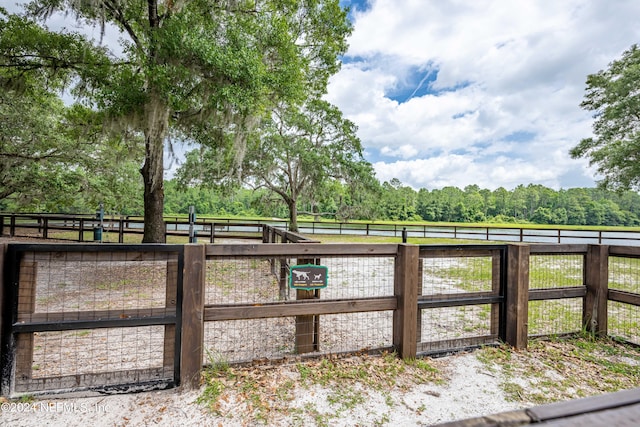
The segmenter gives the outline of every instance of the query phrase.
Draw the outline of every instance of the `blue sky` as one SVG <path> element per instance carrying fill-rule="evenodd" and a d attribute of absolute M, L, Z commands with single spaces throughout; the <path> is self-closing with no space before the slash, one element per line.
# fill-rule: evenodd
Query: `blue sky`
<path fill-rule="evenodd" d="M 591 136 L 592 115 L 578 107 L 584 96 L 586 76 L 605 68 L 634 43 L 640 43 L 640 0 L 341 0 L 341 5 L 351 7 L 350 17 L 354 26 L 341 71 L 331 78 L 327 98 L 358 126 L 358 134 L 365 149 L 365 158 L 373 164 L 379 181 L 397 178 L 414 188 L 464 187 L 472 184 L 491 189 L 502 187 L 511 189 L 520 184 L 541 184 L 555 189 L 594 185 L 598 178 L 586 159 L 572 160 L 567 152 L 583 138 Z M 118 31 L 107 31 L 104 42 L 113 47 L 117 46 Z M 100 38 L 99 28 L 70 28 Z M 9 0 L 8 9 L 16 12 L 25 0 Z M 50 26 L 65 25 L 64 16 L 51 17 Z M 179 163 L 167 159 L 169 177 Z M 177 154 L 187 147 L 176 147 Z"/>
<path fill-rule="evenodd" d="M 592 115 L 581 109 L 587 75 L 605 68 L 633 44 L 640 42 L 640 2 L 632 0 L 474 0 L 398 0 L 345 1 L 341 4 L 350 7 L 354 29 L 341 71 L 332 78 L 327 99 L 337 105 L 358 127 L 367 160 L 373 163 L 379 180 L 386 181 L 395 178 L 415 188 L 441 188 L 448 185 L 460 187 L 473 184 L 492 189 L 532 183 L 558 188 L 593 186 L 598 178 L 586 160 L 570 158 L 568 151 L 582 139 L 591 135 Z"/>

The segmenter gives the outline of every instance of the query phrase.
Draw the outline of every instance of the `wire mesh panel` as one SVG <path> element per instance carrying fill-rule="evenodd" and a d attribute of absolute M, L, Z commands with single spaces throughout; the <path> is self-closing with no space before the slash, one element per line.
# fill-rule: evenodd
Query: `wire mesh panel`
<path fill-rule="evenodd" d="M 421 310 L 421 326 L 419 339 L 421 352 L 438 352 L 452 350 L 478 344 L 476 338 L 482 336 L 492 336 L 492 304 L 483 304 L 481 305 L 469 305 L 454 307 L 442 307 Z"/>
<path fill-rule="evenodd" d="M 640 345 L 640 307 L 633 305 L 612 301 L 608 301 L 608 331 L 609 335 L 635 344 Z"/>
<path fill-rule="evenodd" d="M 312 324 L 300 327 L 295 317 L 286 317 L 209 322 L 205 322 L 205 339 L 204 364 L 218 362 L 238 363 L 266 359 L 277 359 L 309 352 L 296 348 L 296 328 L 312 332 L 309 339 L 315 346 L 314 355 L 341 353 L 372 350 L 391 347 L 393 338 L 393 311 L 388 311 L 313 316 L 310 320 Z"/>
<path fill-rule="evenodd" d="M 609 289 L 613 289 L 638 294 L 640 294 L 640 258 L 620 257 L 611 256 L 609 259 L 609 272 L 608 285 Z"/>
<path fill-rule="evenodd" d="M 271 262 L 268 258 L 227 258 L 207 260 L 206 279 L 205 304 L 248 304 L 280 301 L 280 287 L 278 278 L 279 266 L 277 270 L 273 270 Z M 288 298 L 288 290 L 284 288 L 286 292 Z"/>
<path fill-rule="evenodd" d="M 578 332 L 582 330 L 582 322 L 583 298 L 565 298 L 550 300 L 530 301 L 528 313 L 528 333 L 531 336 L 548 335 L 559 335 Z"/>
<path fill-rule="evenodd" d="M 179 252 L 171 252 L 168 246 L 159 251 L 111 250 L 107 247 L 85 247 L 78 245 L 67 250 L 55 249 L 50 244 L 38 247 L 15 245 L 14 250 L 19 263 L 15 279 L 17 287 L 11 297 L 14 306 L 11 342 L 7 336 L 2 339 L 14 349 L 13 359 L 14 363 L 12 392 L 40 392 L 64 389 L 78 389 L 116 385 L 149 383 L 159 381 L 173 383 L 176 363 L 176 333 L 179 279 Z"/>
<path fill-rule="evenodd" d="M 295 318 L 291 317 L 254 319 L 209 322 L 205 323 L 203 364 L 223 361 L 231 363 L 245 362 L 260 359 L 272 359 L 284 357 L 295 353 Z"/>
<path fill-rule="evenodd" d="M 218 307 L 242 307 L 242 312 L 251 318 L 250 312 L 255 308 L 284 303 L 286 307 L 311 298 L 310 303 L 394 297 L 394 271 L 395 261 L 393 257 L 333 256 L 322 257 L 270 258 L 262 256 L 210 257 L 207 261 L 205 304 L 211 309 Z M 393 340 L 393 312 L 389 310 L 338 314 L 318 314 L 310 310 L 306 315 L 288 316 L 284 313 L 276 317 L 257 319 L 212 321 L 205 324 L 205 364 L 213 356 L 229 362 L 238 362 L 267 358 L 278 358 L 296 354 L 312 352 L 316 354 L 346 352 L 391 347 Z M 328 284 L 326 288 L 314 291 L 301 291 L 290 288 L 288 274 L 293 265 L 320 264 L 327 268 Z"/>
<path fill-rule="evenodd" d="M 31 379 L 26 375 L 16 378 L 16 392 L 30 392 L 44 389 L 42 384 L 46 381 L 46 389 L 71 389 L 79 387 L 116 385 L 131 382 L 131 371 L 144 374 L 146 381 L 171 378 L 173 366 L 169 367 L 169 372 L 163 364 L 164 354 L 165 326 L 148 326 L 144 327 L 93 329 L 85 329 L 69 331 L 37 332 L 33 334 L 33 356 L 29 358 L 28 340 L 20 340 L 16 361 L 18 365 L 31 363 Z"/>
<path fill-rule="evenodd" d="M 529 289 L 543 289 L 582 286 L 584 285 L 584 255 L 572 254 L 536 255 L 532 254 L 530 258 L 529 275 L 530 284 Z"/>
<path fill-rule="evenodd" d="M 558 335 L 577 332 L 581 331 L 583 322 L 583 298 L 562 298 L 558 299 L 543 299 L 529 302 L 528 313 L 528 334 L 532 336 L 549 335 Z M 559 290 L 566 288 L 584 287 L 584 270 L 585 254 L 532 254 L 530 258 L 529 271 L 529 290 Z"/>
<path fill-rule="evenodd" d="M 418 351 L 424 353 L 444 352 L 497 341 L 499 334 L 502 299 L 502 270 L 504 262 L 504 249 L 484 248 L 446 249 L 431 250 L 427 247 L 420 252 L 420 282 L 418 292 L 419 303 L 418 324 Z"/>
<path fill-rule="evenodd" d="M 422 284 L 421 295 L 456 294 L 475 292 L 492 292 L 494 288 L 494 265 L 492 257 L 439 257 L 435 258 L 421 258 L 422 268 Z"/>
<path fill-rule="evenodd" d="M 640 344 L 640 306 L 613 301 L 608 301 L 608 331 L 610 335 L 636 344 Z M 611 256 L 609 259 L 609 276 L 608 281 L 609 289 L 618 291 L 627 292 L 636 295 L 640 294 L 640 258 L 622 257 Z"/>

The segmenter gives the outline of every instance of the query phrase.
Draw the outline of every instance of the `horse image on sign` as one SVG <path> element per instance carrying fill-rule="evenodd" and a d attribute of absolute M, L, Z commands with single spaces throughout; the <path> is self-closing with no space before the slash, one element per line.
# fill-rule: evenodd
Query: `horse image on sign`
<path fill-rule="evenodd" d="M 305 290 L 310 290 L 321 289 L 327 287 L 328 279 L 327 267 L 311 264 L 301 265 L 291 266 L 290 271 L 290 281 L 289 279 L 290 288 Z"/>

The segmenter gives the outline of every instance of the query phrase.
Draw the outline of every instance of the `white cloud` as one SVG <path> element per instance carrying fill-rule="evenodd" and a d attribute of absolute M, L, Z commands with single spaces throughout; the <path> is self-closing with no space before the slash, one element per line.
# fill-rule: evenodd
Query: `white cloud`
<path fill-rule="evenodd" d="M 340 107 L 357 125 L 369 160 L 373 162 L 380 180 L 396 178 L 413 187 L 439 188 L 444 185 L 463 186 L 473 184 L 494 188 L 501 186 L 511 188 L 519 184 L 538 183 L 556 188 L 580 185 L 593 185 L 593 169 L 586 168 L 586 161 L 570 159 L 568 150 L 591 133 L 591 114 L 580 109 L 587 75 L 603 69 L 640 38 L 640 3 L 631 1 L 525 0 L 514 2 L 499 0 L 473 1 L 451 0 L 438 2 L 374 0 L 364 12 L 357 12 L 346 65 L 331 81 L 328 99 Z M 410 96 L 429 72 L 437 72 L 437 80 L 430 82 L 430 92 L 419 91 L 409 100 L 391 96 L 401 91 Z"/>

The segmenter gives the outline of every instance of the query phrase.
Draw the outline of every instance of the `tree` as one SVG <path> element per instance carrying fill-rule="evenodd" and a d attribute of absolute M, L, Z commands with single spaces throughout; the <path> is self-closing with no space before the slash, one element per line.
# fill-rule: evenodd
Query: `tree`
<path fill-rule="evenodd" d="M 130 147 L 123 143 L 123 138 L 107 138 L 100 132 L 99 115 L 94 111 L 80 105 L 66 106 L 57 94 L 63 74 L 50 78 L 34 72 L 20 78 L 0 67 L 0 84 L 6 88 L 0 92 L 0 200 L 10 199 L 14 209 L 46 210 L 52 212 L 84 212 L 95 209 L 101 201 L 112 210 L 124 212 L 131 208 L 132 192 L 139 187 L 132 183 L 132 172 L 136 167 L 129 154 Z M 0 43 L 6 43 L 8 22 L 0 20 L 0 28 L 3 32 Z"/>
<path fill-rule="evenodd" d="M 640 48 L 634 44 L 630 49 L 624 52 L 621 59 L 612 62 L 607 69 L 588 76 L 586 93 L 581 108 L 594 112 L 593 137 L 583 139 L 569 152 L 573 158 L 587 157 L 591 165 L 597 165 L 597 170 L 604 178 L 600 183 L 605 187 L 616 189 L 640 189 Z"/>
<path fill-rule="evenodd" d="M 244 139 L 275 100 L 296 101 L 312 90 L 322 93 L 328 78 L 339 66 L 336 57 L 346 49 L 345 38 L 350 30 L 345 11 L 341 9 L 337 0 L 295 0 L 284 2 L 274 0 L 226 1 L 190 0 L 178 2 L 156 0 L 97 0 L 89 2 L 74 0 L 35 0 L 28 6 L 28 16 L 43 21 L 57 11 L 66 13 L 80 23 L 101 26 L 103 33 L 107 24 L 114 24 L 122 33 L 122 53 L 78 34 L 50 32 L 26 17 L 15 21 L 7 44 L 0 52 L 4 64 L 14 70 L 17 76 L 33 72 L 55 73 L 64 70 L 72 76 L 67 81 L 76 97 L 105 114 L 105 122 L 111 130 L 125 130 L 143 135 L 144 154 L 140 171 L 143 180 L 145 225 L 143 242 L 164 242 L 165 234 L 163 218 L 164 186 L 163 156 L 165 145 L 176 139 L 212 145 L 233 142 L 241 155 Z M 36 36 L 16 37 L 21 31 Z"/>
<path fill-rule="evenodd" d="M 302 194 L 312 195 L 314 188 L 322 189 L 327 181 L 336 180 L 344 182 L 357 181 L 358 173 L 367 169 L 361 166 L 366 163 L 362 156 L 361 143 L 355 134 L 356 128 L 353 123 L 345 119 L 337 108 L 326 102 L 317 99 L 306 103 L 302 108 L 288 105 L 275 109 L 270 120 L 265 121 L 248 139 L 244 161 L 237 170 L 237 180 L 256 189 L 266 188 L 284 201 L 288 209 L 291 230 L 297 231 L 298 202 Z M 221 155 L 220 151 L 207 147 L 188 153 L 187 160 L 178 173 L 182 182 L 189 183 L 207 182 L 219 183 L 229 176 L 224 173 L 231 165 L 227 163 L 231 160 L 230 155 Z"/>

